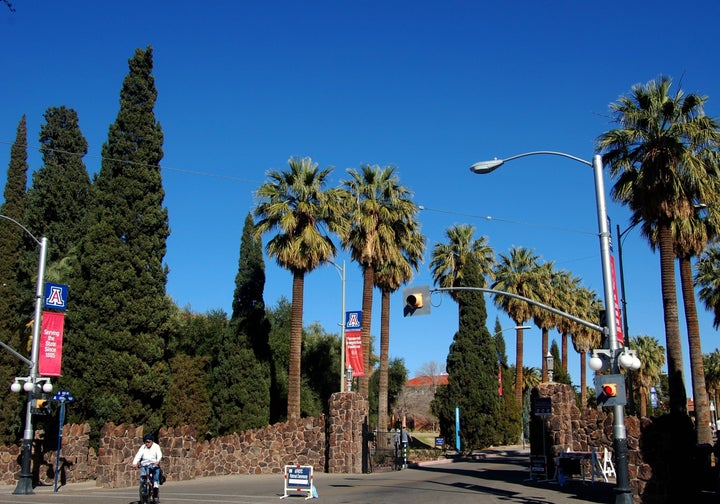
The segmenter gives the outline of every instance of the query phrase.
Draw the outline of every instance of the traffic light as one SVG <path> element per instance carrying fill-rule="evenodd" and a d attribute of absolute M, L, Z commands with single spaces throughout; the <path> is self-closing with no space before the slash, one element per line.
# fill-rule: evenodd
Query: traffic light
<path fill-rule="evenodd" d="M 408 287 L 403 290 L 403 298 L 405 302 L 403 312 L 403 316 L 412 316 L 430 314 L 430 293 L 429 286 L 425 285 L 426 286 L 420 286 Z"/>
<path fill-rule="evenodd" d="M 626 404 L 626 397 L 624 376 L 620 374 L 614 374 L 610 375 L 597 375 L 594 380 L 595 384 L 597 404 L 606 407 Z"/>
<path fill-rule="evenodd" d="M 602 390 L 603 394 L 607 397 L 617 397 L 617 384 L 613 383 L 608 383 L 602 386 Z"/>
<path fill-rule="evenodd" d="M 38 397 L 34 399 L 32 413 L 40 415 L 45 415 L 49 413 L 49 402 L 48 398 L 44 397 Z"/>

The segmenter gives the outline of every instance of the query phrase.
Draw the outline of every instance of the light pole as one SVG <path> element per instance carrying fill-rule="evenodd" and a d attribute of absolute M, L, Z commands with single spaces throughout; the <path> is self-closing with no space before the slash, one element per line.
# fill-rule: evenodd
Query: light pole
<path fill-rule="evenodd" d="M 623 239 L 627 232 L 634 228 L 636 224 L 632 224 L 621 232 L 619 224 L 617 225 L 618 247 L 618 256 L 621 296 L 622 313 L 623 321 L 624 343 L 625 347 L 630 348 L 630 339 L 627 315 L 627 308 L 624 273 L 622 246 Z M 628 384 L 627 390 L 629 391 L 628 398 L 628 408 L 631 414 L 636 414 L 633 383 L 632 370 L 627 368 L 626 376 L 626 380 Z"/>
<path fill-rule="evenodd" d="M 616 314 L 614 307 L 613 284 L 611 274 L 610 245 L 611 238 L 608 226 L 602 162 L 600 155 L 594 155 L 592 162 L 565 153 L 553 151 L 534 151 L 510 157 L 503 160 L 498 159 L 475 163 L 470 168 L 473 173 L 480 174 L 490 173 L 507 162 L 519 158 L 536 155 L 553 155 L 567 158 L 588 166 L 593 169 L 595 186 L 597 216 L 600 246 L 602 274 L 606 313 L 606 324 L 603 330 L 607 337 L 613 374 L 619 373 L 619 343 L 617 338 Z M 632 496 L 629 481 L 627 442 L 627 436 L 624 418 L 624 406 L 616 404 L 613 408 L 614 417 L 613 424 L 613 437 L 617 471 L 616 504 L 632 504 Z"/>
<path fill-rule="evenodd" d="M 342 262 L 342 266 L 338 266 L 335 262 L 329 261 L 331 265 L 333 265 L 340 275 L 342 292 L 341 295 L 341 320 L 340 324 L 341 330 L 340 368 L 340 392 L 344 392 L 345 382 L 345 340 L 346 324 L 345 320 L 346 314 L 345 312 L 346 308 L 346 270 L 345 261 Z"/>
<path fill-rule="evenodd" d="M 38 380 L 38 366 L 39 344 L 41 325 L 43 288 L 45 267 L 47 251 L 47 239 L 43 236 L 39 241 L 24 225 L 9 217 L 0 214 L 0 218 L 7 220 L 18 226 L 30 236 L 40 247 L 36 288 L 35 303 L 35 309 L 32 336 L 31 355 L 29 360 L 22 358 L 29 366 L 29 377 L 17 378 L 11 387 L 13 391 L 19 392 L 20 387 L 18 381 L 24 381 L 22 388 L 28 393 L 21 459 L 21 473 L 16 487 L 13 493 L 26 495 L 33 494 L 31 464 L 32 445 L 34 436 L 32 421 L 32 409 L 34 397 L 38 390 L 39 382 L 44 382 L 40 389 L 46 393 L 52 391 L 52 386 L 48 380 Z"/>

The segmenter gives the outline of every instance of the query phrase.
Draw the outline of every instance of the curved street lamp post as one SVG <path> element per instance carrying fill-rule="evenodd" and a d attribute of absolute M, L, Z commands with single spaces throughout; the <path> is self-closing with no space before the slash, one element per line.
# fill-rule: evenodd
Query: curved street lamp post
<path fill-rule="evenodd" d="M 521 154 L 504 159 L 497 159 L 475 163 L 469 168 L 473 173 L 480 174 L 490 173 L 505 163 L 519 158 L 536 155 L 553 155 L 567 158 L 591 167 L 593 169 L 596 195 L 596 205 L 601 257 L 602 274 L 606 313 L 606 325 L 602 328 L 610 348 L 596 351 L 594 355 L 601 354 L 609 358 L 612 374 L 618 374 L 620 367 L 619 363 L 621 355 L 627 355 L 627 350 L 620 347 L 617 337 L 616 313 L 614 307 L 613 284 L 611 274 L 610 243 L 611 239 L 607 217 L 602 161 L 600 155 L 594 155 L 592 162 L 565 153 L 553 151 L 535 151 Z M 632 496 L 629 482 L 627 436 L 624 419 L 625 415 L 624 406 L 616 404 L 613 408 L 614 417 L 613 424 L 613 440 L 617 471 L 616 504 L 632 504 Z"/>
<path fill-rule="evenodd" d="M 31 352 L 30 360 L 15 352 L 11 352 L 29 365 L 29 377 L 17 377 L 11 387 L 11 391 L 18 392 L 22 389 L 28 393 L 21 458 L 21 473 L 16 487 L 13 493 L 26 495 L 33 494 L 31 464 L 32 445 L 34 436 L 32 421 L 33 398 L 39 389 L 47 393 L 52 392 L 52 386 L 49 380 L 38 376 L 38 361 L 42 311 L 42 303 L 44 276 L 47 251 L 47 238 L 42 237 L 38 240 L 26 227 L 9 217 L 0 214 L 0 218 L 11 222 L 18 226 L 34 240 L 40 248 L 35 299 L 35 310 L 33 324 Z M 24 382 L 23 386 L 18 385 L 20 381 Z M 9 350 L 8 346 L 2 345 Z"/>

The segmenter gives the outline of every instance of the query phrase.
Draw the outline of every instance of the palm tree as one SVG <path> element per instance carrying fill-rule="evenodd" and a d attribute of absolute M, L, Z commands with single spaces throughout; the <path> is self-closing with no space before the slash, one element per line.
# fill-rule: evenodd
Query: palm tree
<path fill-rule="evenodd" d="M 415 218 L 417 207 L 412 200 L 410 191 L 401 185 L 393 167 L 387 166 L 382 169 L 378 166 L 362 165 L 360 170 L 348 169 L 349 179 L 342 182 L 352 202 L 346 215 L 349 223 L 349 232 L 342 237 L 343 248 L 350 250 L 352 258 L 360 264 L 363 274 L 362 317 L 361 336 L 363 355 L 364 373 L 359 380 L 359 393 L 367 397 L 370 372 L 370 332 L 372 317 L 372 302 L 375 272 L 384 259 L 392 256 L 392 250 L 396 247 L 394 226 L 398 222 L 409 221 Z"/>
<path fill-rule="evenodd" d="M 622 96 L 617 103 L 611 104 L 614 120 L 620 126 L 603 134 L 597 139 L 597 146 L 603 153 L 603 161 L 611 167 L 611 174 L 616 181 L 612 191 L 614 199 L 628 205 L 633 213 L 632 224 L 642 223 L 656 227 L 657 235 L 648 234 L 648 228 L 644 226 L 643 233 L 650 241 L 651 247 L 659 249 L 663 306 L 667 348 L 668 371 L 671 412 L 686 414 L 686 395 L 684 384 L 674 265 L 674 243 L 672 222 L 690 218 L 694 210 L 688 199 L 696 197 L 707 183 L 708 175 L 714 168 L 702 151 L 710 143 L 718 145 L 717 124 L 702 113 L 706 97 L 693 94 L 685 95 L 680 89 L 670 96 L 671 79 L 661 76 L 659 81 L 651 81 L 644 85 L 633 85 L 631 96 Z"/>
<path fill-rule="evenodd" d="M 256 219 L 256 237 L 265 233 L 278 232 L 265 245 L 268 256 L 273 257 L 281 267 L 289 270 L 293 275 L 288 393 L 288 419 L 300 418 L 300 398 L 303 300 L 305 275 L 334 256 L 336 249 L 328 232 L 344 236 L 347 225 L 344 203 L 346 199 L 344 191 L 337 189 L 323 189 L 331 169 L 318 170 L 318 165 L 309 158 L 290 158 L 288 171 L 270 170 L 267 175 L 268 180 L 255 192 L 259 201 L 254 213 Z"/>
<path fill-rule="evenodd" d="M 545 356 L 548 354 L 549 331 L 556 326 L 558 316 L 551 312 L 541 307 L 533 306 L 533 323 L 541 329 L 542 341 L 541 340 L 542 369 L 541 374 L 543 383 L 548 382 L 548 370 Z M 553 263 L 542 263 L 537 269 L 535 273 L 535 284 L 536 286 L 535 299 L 540 300 L 548 306 L 557 307 L 557 303 L 555 289 L 552 280 L 555 274 Z"/>
<path fill-rule="evenodd" d="M 580 357 L 580 367 L 581 377 L 580 381 L 581 393 L 581 406 L 587 407 L 587 365 L 586 358 L 589 351 L 600 346 L 601 341 L 601 337 L 600 333 L 581 324 L 573 322 L 574 329 L 571 330 L 572 337 L 572 341 L 575 351 L 579 353 Z M 585 287 L 581 287 L 577 290 L 575 309 L 573 313 L 576 317 L 589 321 L 598 320 L 600 311 L 603 307 L 602 303 L 595 292 Z"/>
<path fill-rule="evenodd" d="M 691 217 L 685 220 L 677 220 L 672 223 L 673 235 L 675 239 L 675 254 L 678 259 L 687 331 L 694 404 L 696 421 L 695 426 L 697 433 L 697 443 L 713 445 L 713 440 L 709 403 L 705 380 L 700 332 L 695 296 L 692 268 L 692 258 L 701 254 L 706 247 L 709 241 L 714 239 L 718 235 L 719 207 L 715 205 L 702 205 L 708 212 L 694 212 Z M 717 192 L 703 195 L 704 201 L 716 201 L 720 199 Z M 717 182 L 706 186 L 718 186 Z M 698 209 L 699 205 L 692 205 Z"/>
<path fill-rule="evenodd" d="M 565 270 L 560 270 L 554 275 L 552 280 L 555 291 L 555 306 L 559 309 L 567 313 L 572 314 L 576 311 L 577 298 L 577 294 L 580 284 L 580 279 L 574 276 L 569 272 Z M 574 323 L 571 319 L 564 317 L 557 317 L 557 328 L 561 335 L 561 355 L 563 372 L 568 373 L 568 335 L 574 330 Z"/>
<path fill-rule="evenodd" d="M 704 355 L 704 365 L 706 384 L 713 397 L 716 408 L 720 407 L 719 397 L 720 399 L 720 350 L 716 349 L 712 353 Z"/>
<path fill-rule="evenodd" d="M 630 346 L 637 351 L 637 355 L 642 364 L 641 368 L 635 372 L 635 382 L 638 386 L 640 394 L 640 417 L 647 417 L 647 408 L 650 388 L 659 382 L 660 374 L 665 363 L 664 349 L 656 338 L 649 336 L 638 336 L 630 339 Z"/>
<path fill-rule="evenodd" d="M 713 325 L 716 330 L 720 327 L 720 248 L 713 246 L 707 249 L 701 257 L 697 265 L 697 269 L 694 281 L 695 285 L 699 287 L 699 297 L 703 301 L 706 309 L 714 311 L 714 318 Z"/>
<path fill-rule="evenodd" d="M 385 259 L 374 275 L 376 285 L 381 291 L 381 315 L 379 381 L 378 420 L 378 429 L 385 430 L 387 426 L 388 410 L 389 365 L 390 315 L 390 294 L 412 278 L 413 270 L 417 270 L 422 260 L 425 246 L 425 238 L 420 232 L 419 223 L 415 220 L 409 221 L 400 221 L 395 225 L 396 233 L 395 243 L 398 247 L 393 251 L 393 255 Z"/>
<path fill-rule="evenodd" d="M 533 250 L 520 247 L 513 247 L 507 255 L 500 254 L 500 260 L 494 272 L 495 280 L 491 288 L 533 299 L 537 299 L 535 282 L 539 263 L 539 257 L 535 255 Z M 506 296 L 496 295 L 494 301 L 497 306 L 507 313 L 517 326 L 516 333 L 516 372 L 515 391 L 517 404 L 522 406 L 523 362 L 523 329 L 519 328 L 533 316 L 533 309 L 527 302 Z"/>
<path fill-rule="evenodd" d="M 433 275 L 434 284 L 442 288 L 451 288 L 462 284 L 464 266 L 470 256 L 474 256 L 483 278 L 492 278 L 495 261 L 495 254 L 485 235 L 475 240 L 473 236 L 475 230 L 474 226 L 463 224 L 456 224 L 446 230 L 447 243 L 436 243 L 433 249 L 430 267 Z M 457 302 L 459 291 L 449 291 L 451 297 Z M 484 288 L 487 284 L 475 286 Z"/>

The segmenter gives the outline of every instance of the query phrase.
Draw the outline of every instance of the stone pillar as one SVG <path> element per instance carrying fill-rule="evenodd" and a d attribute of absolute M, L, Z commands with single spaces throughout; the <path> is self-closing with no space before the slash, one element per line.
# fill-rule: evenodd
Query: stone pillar
<path fill-rule="evenodd" d="M 332 394 L 329 403 L 329 412 L 327 424 L 327 438 L 328 448 L 327 469 L 328 473 L 337 473 L 356 474 L 362 472 L 364 443 L 363 432 L 367 428 L 368 418 L 368 401 L 360 394 L 352 392 L 340 392 Z"/>

